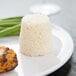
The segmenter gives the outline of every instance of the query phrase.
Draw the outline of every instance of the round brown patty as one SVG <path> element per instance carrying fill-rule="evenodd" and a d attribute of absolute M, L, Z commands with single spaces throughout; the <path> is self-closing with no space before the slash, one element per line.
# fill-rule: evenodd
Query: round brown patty
<path fill-rule="evenodd" d="M 15 50 L 9 49 L 9 48 L 4 46 L 0 46 L 0 73 L 3 73 L 11 70 L 15 68 L 18 64 L 17 56 L 15 52 L 13 51 Z"/>

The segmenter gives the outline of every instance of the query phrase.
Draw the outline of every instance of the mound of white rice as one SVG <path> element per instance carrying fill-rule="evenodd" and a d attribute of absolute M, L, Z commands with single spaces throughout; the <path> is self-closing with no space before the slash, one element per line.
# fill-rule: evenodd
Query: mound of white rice
<path fill-rule="evenodd" d="M 51 31 L 50 21 L 48 17 L 48 16 L 37 14 L 29 14 L 31 15 L 27 15 L 23 17 L 21 24 L 20 40 L 20 50 L 22 54 L 30 56 L 34 56 L 45 55 L 52 51 L 51 48 L 52 48 L 51 45 L 52 41 L 51 43 L 51 36 L 52 38 Z"/>

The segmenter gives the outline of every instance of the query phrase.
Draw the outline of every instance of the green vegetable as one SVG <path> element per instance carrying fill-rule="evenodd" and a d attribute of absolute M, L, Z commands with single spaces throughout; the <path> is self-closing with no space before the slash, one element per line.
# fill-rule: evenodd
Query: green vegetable
<path fill-rule="evenodd" d="M 23 16 L 19 16 L 15 17 L 11 17 L 3 19 L 0 20 L 15 20 L 13 19 L 19 20 L 20 19 L 21 20 Z"/>
<path fill-rule="evenodd" d="M 0 27 L 0 32 L 3 28 L 4 27 Z"/>
<path fill-rule="evenodd" d="M 7 27 L 0 27 L 0 31 L 6 28 Z"/>
<path fill-rule="evenodd" d="M 0 20 L 0 23 L 4 22 L 2 23 L 7 22 L 7 23 L 10 22 L 20 22 L 22 20 L 20 19 L 15 19 L 3 20 L 4 19 Z"/>
<path fill-rule="evenodd" d="M 19 36 L 19 31 L 14 31 L 16 32 L 12 32 L 12 34 L 8 34 L 8 36 Z"/>
<path fill-rule="evenodd" d="M 15 35 L 14 31 L 17 31 L 19 35 L 20 29 L 20 24 L 18 24 L 11 27 L 7 28 L 6 28 L 0 31 L 0 37 L 12 35 L 14 33 Z"/>
<path fill-rule="evenodd" d="M 0 27 L 9 27 L 19 24 L 21 22 L 17 22 L 13 21 L 14 22 L 8 21 L 10 22 L 5 21 L 4 22 L 0 22 Z"/>
<path fill-rule="evenodd" d="M 20 16 L 16 17 L 11 17 L 3 19 L 0 20 L 0 37 L 9 36 L 14 36 L 19 35 L 20 31 L 20 28 L 21 20 L 23 16 Z"/>

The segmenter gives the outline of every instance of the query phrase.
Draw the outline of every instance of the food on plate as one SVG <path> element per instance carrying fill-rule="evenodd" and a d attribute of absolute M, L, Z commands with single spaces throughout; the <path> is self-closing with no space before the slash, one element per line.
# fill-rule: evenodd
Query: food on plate
<path fill-rule="evenodd" d="M 0 37 L 8 36 L 12 36 L 19 35 L 20 31 L 20 25 L 22 17 L 23 16 L 20 16 L 16 17 L 11 17 L 3 19 L 0 19 Z"/>
<path fill-rule="evenodd" d="M 22 54 L 30 56 L 38 56 L 45 55 L 51 52 L 52 52 L 52 42 L 51 37 L 52 39 L 51 31 L 51 27 L 49 17 L 45 15 L 37 14 L 29 14 L 31 15 L 27 15 L 23 17 L 21 24 L 20 40 L 20 50 Z"/>
<path fill-rule="evenodd" d="M 4 46 L 0 46 L 0 73 L 2 73 L 13 70 L 18 64 L 17 56 L 15 52 L 13 51 L 15 50 L 9 49 L 9 48 Z"/>

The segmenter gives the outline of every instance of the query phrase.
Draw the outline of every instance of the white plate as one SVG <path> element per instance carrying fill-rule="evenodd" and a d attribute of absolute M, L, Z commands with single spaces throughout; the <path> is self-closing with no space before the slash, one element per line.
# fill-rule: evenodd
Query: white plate
<path fill-rule="evenodd" d="M 9 47 L 15 50 L 16 51 L 18 56 L 19 64 L 16 69 L 10 72 L 4 73 L 5 74 L 0 74 L 0 76 L 43 76 L 53 72 L 60 68 L 60 67 L 66 63 L 71 56 L 73 52 L 73 46 L 74 48 L 72 38 L 70 36 L 66 31 L 58 26 L 54 26 L 54 24 L 52 28 L 53 40 L 53 51 L 55 51 L 51 54 L 45 55 L 47 56 L 33 57 L 23 56 L 19 51 L 19 40 L 18 42 L 19 37 L 8 37 L 0 38 L 0 45 L 4 45 Z"/>

